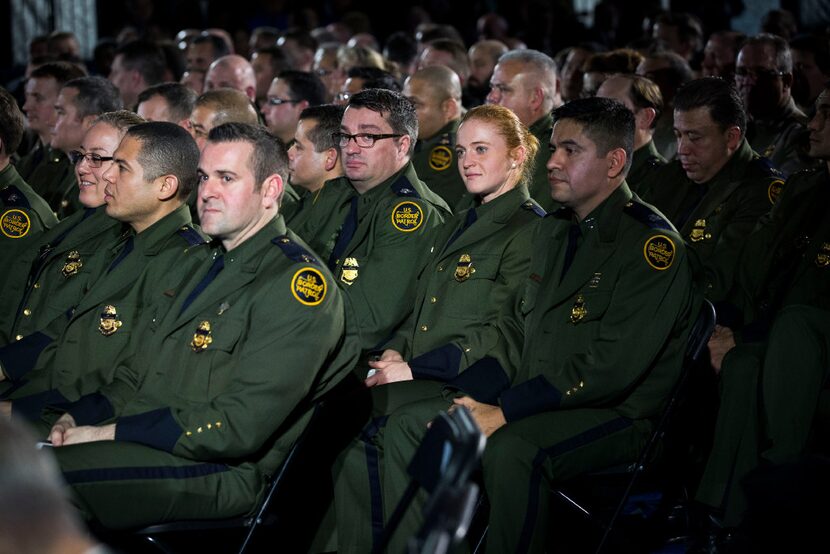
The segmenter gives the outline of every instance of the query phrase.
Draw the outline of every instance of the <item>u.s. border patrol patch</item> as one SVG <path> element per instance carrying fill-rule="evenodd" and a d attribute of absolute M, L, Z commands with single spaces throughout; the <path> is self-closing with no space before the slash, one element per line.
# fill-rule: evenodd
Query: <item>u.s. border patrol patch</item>
<path fill-rule="evenodd" d="M 784 185 L 784 181 L 780 179 L 776 179 L 769 184 L 768 189 L 768 198 L 772 205 L 776 203 L 782 192 Z"/>
<path fill-rule="evenodd" d="M 17 239 L 25 237 L 28 233 L 31 227 L 31 222 L 29 216 L 23 211 L 19 209 L 7 209 L 0 217 L 0 232 L 8 238 Z"/>
<path fill-rule="evenodd" d="M 674 259 L 676 250 L 674 242 L 668 236 L 662 235 L 657 235 L 648 239 L 644 246 L 644 255 L 647 262 L 651 267 L 657 270 L 665 270 L 671 267 Z"/>
<path fill-rule="evenodd" d="M 422 209 L 417 203 L 410 201 L 403 201 L 396 205 L 391 214 L 391 220 L 394 227 L 398 230 L 404 232 L 411 232 L 417 230 L 423 222 L 424 215 Z"/>
<path fill-rule="evenodd" d="M 452 163 L 452 152 L 448 146 L 444 145 L 439 145 L 430 150 L 429 163 L 430 168 L 436 171 L 443 171 L 449 168 Z"/>
<path fill-rule="evenodd" d="M 318 305 L 324 300 L 327 289 L 327 284 L 323 275 L 319 270 L 311 267 L 306 267 L 296 272 L 293 277 L 291 283 L 291 291 L 295 298 L 302 304 L 308 306 L 314 306 Z"/>

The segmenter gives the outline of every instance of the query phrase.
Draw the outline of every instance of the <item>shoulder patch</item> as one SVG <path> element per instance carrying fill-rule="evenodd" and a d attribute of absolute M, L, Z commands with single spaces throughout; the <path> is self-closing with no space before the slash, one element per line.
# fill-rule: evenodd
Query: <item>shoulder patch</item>
<path fill-rule="evenodd" d="M 785 183 L 783 179 L 776 179 L 771 181 L 769 185 L 767 190 L 768 198 L 771 204 L 776 204 L 783 190 Z"/>
<path fill-rule="evenodd" d="M 411 184 L 408 178 L 403 174 L 390 185 L 391 190 L 399 197 L 405 197 L 420 198 L 420 195 Z"/>
<path fill-rule="evenodd" d="M 296 272 L 293 277 L 291 283 L 291 291 L 296 300 L 302 304 L 308 306 L 317 306 L 324 300 L 327 290 L 327 284 L 322 272 L 315 268 L 311 267 L 304 267 Z"/>
<path fill-rule="evenodd" d="M 665 235 L 654 235 L 647 239 L 644 245 L 643 252 L 647 263 L 653 268 L 660 271 L 670 268 L 673 263 L 676 252 L 676 248 L 672 239 Z"/>
<path fill-rule="evenodd" d="M 423 211 L 419 205 L 412 201 L 404 201 L 397 204 L 393 209 L 391 215 L 391 221 L 393 226 L 398 230 L 402 232 L 411 232 L 416 230 L 422 225 L 424 217 Z"/>
<path fill-rule="evenodd" d="M 271 242 L 280 247 L 284 254 L 293 261 L 303 263 L 310 263 L 320 265 L 319 261 L 307 250 L 302 246 L 284 235 L 272 239 Z"/>
<path fill-rule="evenodd" d="M 25 237 L 31 229 L 31 222 L 29 216 L 25 211 L 15 208 L 4 210 L 0 218 L 0 231 L 6 237 L 13 239 L 17 239 Z"/>
<path fill-rule="evenodd" d="M 430 168 L 436 171 L 444 171 L 451 167 L 453 158 L 452 152 L 448 146 L 442 144 L 434 147 L 430 152 L 428 161 Z"/>
<path fill-rule="evenodd" d="M 540 217 L 543 218 L 547 215 L 547 212 L 537 203 L 534 200 L 530 199 L 522 204 L 522 208 L 529 211 L 533 212 Z"/>
<path fill-rule="evenodd" d="M 19 188 L 13 185 L 10 185 L 0 191 L 0 198 L 5 206 L 9 207 L 30 208 L 30 202 Z"/>
<path fill-rule="evenodd" d="M 190 225 L 183 225 L 176 233 L 183 238 L 187 242 L 189 246 L 194 246 L 202 244 L 207 244 L 205 243 L 210 242 L 204 238 L 200 235 L 198 231 Z"/>
<path fill-rule="evenodd" d="M 650 207 L 641 203 L 633 201 L 629 201 L 624 207 L 624 212 L 645 225 L 651 229 L 670 230 L 674 230 L 670 222 Z"/>

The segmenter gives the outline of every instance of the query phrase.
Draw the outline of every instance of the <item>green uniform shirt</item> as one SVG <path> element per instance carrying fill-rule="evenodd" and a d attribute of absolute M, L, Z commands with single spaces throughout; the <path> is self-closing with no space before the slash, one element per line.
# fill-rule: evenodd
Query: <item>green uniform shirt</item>
<path fill-rule="evenodd" d="M 341 226 L 348 212 L 349 206 L 349 201 L 356 193 L 345 176 L 325 181 L 323 187 L 314 192 L 304 190 L 301 194 L 297 209 L 290 220 L 286 220 L 288 227 L 307 243 L 313 252 L 323 260 L 328 260 L 337 238 Z"/>
<path fill-rule="evenodd" d="M 41 145 L 22 159 L 19 164 L 20 172 L 32 187 L 49 205 L 60 220 L 84 207 L 79 200 L 79 193 L 74 168 L 66 154 L 47 145 Z"/>
<path fill-rule="evenodd" d="M 530 196 L 544 208 L 547 212 L 551 212 L 560 206 L 552 199 L 546 164 L 549 158 L 548 146 L 550 143 L 553 122 L 551 114 L 547 114 L 529 126 L 529 131 L 539 140 L 539 148 L 534 161 L 532 173 L 529 182 L 529 186 Z"/>
<path fill-rule="evenodd" d="M 286 182 L 284 184 L 284 193 L 280 203 L 280 212 L 284 217 L 285 221 L 287 221 L 293 217 L 299 207 L 300 195 L 298 191 L 293 186 Z"/>
<path fill-rule="evenodd" d="M 544 211 L 531 199 L 525 186 L 518 187 L 475 209 L 475 220 L 468 225 L 472 218 L 468 211 L 457 214 L 432 232 L 427 260 L 418 277 L 414 310 L 400 328 L 391 342 L 384 347 L 398 351 L 407 359 L 415 377 L 447 381 L 472 362 L 483 357 L 497 341 L 497 330 L 493 324 L 500 310 L 526 278 L 531 254 L 531 237 L 536 225 L 544 215 Z"/>
<path fill-rule="evenodd" d="M 190 460 L 219 461 L 233 468 L 256 466 L 263 475 L 272 475 L 308 419 L 300 417 L 314 400 L 337 383 L 356 360 L 340 349 L 344 331 L 342 296 L 327 269 L 316 260 L 279 217 L 223 257 L 223 267 L 205 286 L 205 280 L 216 259 L 207 259 L 180 292 L 166 315 L 154 322 L 132 359 L 118 368 L 114 383 L 65 407 L 79 424 L 116 422 L 116 440 L 138 443 Z"/>
<path fill-rule="evenodd" d="M 642 194 L 639 185 L 643 181 L 653 172 L 667 163 L 666 159 L 658 152 L 653 140 L 651 140 L 645 145 L 634 151 L 632 158 L 632 163 L 629 171 L 626 177 L 626 181 L 629 185 L 632 191 L 638 194 Z"/>
<path fill-rule="evenodd" d="M 61 387 L 62 397 L 74 400 L 81 396 L 95 391 L 110 381 L 119 359 L 126 354 L 127 346 L 140 347 L 146 342 L 139 332 L 142 318 L 159 318 L 186 281 L 209 254 L 206 237 L 191 225 L 189 210 L 185 204 L 133 237 L 131 250 L 126 256 L 120 257 L 126 245 L 123 241 L 104 255 L 96 258 L 100 268 L 99 275 L 73 311 L 68 323 L 61 329 L 40 330 L 54 336 L 55 340 L 44 347 L 41 353 L 26 357 L 36 361 L 33 371 L 20 362 L 14 372 L 18 386 L 7 398 L 16 399 Z"/>
<path fill-rule="evenodd" d="M 807 157 L 806 152 L 808 145 L 808 140 L 806 127 L 807 117 L 795 104 L 794 100 L 790 98 L 788 103 L 781 110 L 777 117 L 767 120 L 751 119 L 748 123 L 746 137 L 752 149 L 770 160 L 775 167 L 786 177 L 802 169 L 808 168 L 816 165 L 816 160 Z"/>
<path fill-rule="evenodd" d="M 421 263 L 418 258 L 428 237 L 428 231 L 443 222 L 450 213 L 446 203 L 419 180 L 410 162 L 405 167 L 385 181 L 351 200 L 356 204 L 356 228 L 338 257 L 329 260 L 332 271 L 347 300 L 347 330 L 364 351 L 376 349 L 400 324 L 411 309 L 414 291 L 411 284 Z"/>
<path fill-rule="evenodd" d="M 710 298 L 721 298 L 731 285 L 739 253 L 745 239 L 756 225 L 759 219 L 771 209 L 782 189 L 784 182 L 780 173 L 769 165 L 767 160 L 758 156 L 744 139 L 724 167 L 707 183 L 697 184 L 686 177 L 678 159 L 656 171 L 642 183 L 643 199 L 656 207 L 678 228 L 680 233 L 699 257 L 705 269 L 707 293 Z"/>
<path fill-rule="evenodd" d="M 448 206 L 454 206 L 466 192 L 466 188 L 460 174 L 455 153 L 456 137 L 460 120 L 454 120 L 445 125 L 437 134 L 430 138 L 417 141 L 412 161 L 417 175 L 431 190 L 443 198 Z"/>

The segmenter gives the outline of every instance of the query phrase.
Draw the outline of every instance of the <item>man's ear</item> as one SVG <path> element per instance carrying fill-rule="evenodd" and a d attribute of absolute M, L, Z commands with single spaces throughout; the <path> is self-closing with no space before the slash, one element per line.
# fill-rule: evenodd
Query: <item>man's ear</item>
<path fill-rule="evenodd" d="M 731 152 L 737 149 L 741 142 L 742 137 L 741 134 L 741 129 L 737 126 L 731 126 L 726 130 L 727 146 Z"/>
<path fill-rule="evenodd" d="M 263 207 L 268 207 L 273 205 L 283 196 L 284 184 L 282 177 L 278 174 L 272 174 L 263 181 L 260 192 Z"/>
<path fill-rule="evenodd" d="M 338 150 L 335 148 L 330 148 L 325 151 L 324 167 L 327 172 L 334 170 L 338 163 Z"/>
<path fill-rule="evenodd" d="M 637 122 L 637 127 L 644 129 L 650 129 L 653 122 L 656 117 L 656 109 L 649 107 L 639 109 L 635 114 L 635 118 Z"/>
<path fill-rule="evenodd" d="M 623 148 L 616 148 L 608 152 L 606 158 L 608 161 L 608 169 L 607 176 L 611 179 L 617 178 L 625 168 L 627 158 L 627 154 Z"/>
<path fill-rule="evenodd" d="M 162 176 L 157 179 L 157 185 L 159 189 L 157 198 L 161 201 L 166 201 L 172 199 L 178 194 L 179 182 L 177 177 L 171 174 Z"/>
<path fill-rule="evenodd" d="M 81 124 L 82 130 L 86 131 L 92 126 L 94 122 L 100 114 L 92 114 L 84 116 L 81 120 Z"/>
<path fill-rule="evenodd" d="M 412 138 L 409 135 L 405 134 L 399 139 L 399 157 L 403 158 L 408 156 L 410 148 L 412 142 Z"/>

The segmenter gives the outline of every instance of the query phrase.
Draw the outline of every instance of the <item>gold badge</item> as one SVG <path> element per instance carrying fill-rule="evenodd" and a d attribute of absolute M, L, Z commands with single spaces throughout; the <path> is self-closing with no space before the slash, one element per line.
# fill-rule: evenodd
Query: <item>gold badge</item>
<path fill-rule="evenodd" d="M 193 351 L 197 353 L 206 349 L 212 342 L 211 331 L 211 327 L 209 321 L 202 321 L 198 326 L 191 342 L 191 347 Z"/>
<path fill-rule="evenodd" d="M 26 236 L 31 228 L 31 224 L 29 216 L 23 211 L 19 209 L 7 209 L 0 217 L 0 231 L 5 236 L 9 238 L 16 239 L 22 238 Z"/>
<path fill-rule="evenodd" d="M 644 246 L 643 253 L 648 264 L 653 268 L 661 271 L 670 268 L 673 262 L 676 250 L 674 243 L 670 238 L 664 235 L 657 235 L 648 239 Z"/>
<path fill-rule="evenodd" d="M 602 273 L 600 272 L 596 272 L 590 280 L 588 284 L 589 289 L 590 288 L 597 288 L 599 285 Z"/>
<path fill-rule="evenodd" d="M 391 220 L 394 227 L 398 230 L 404 232 L 411 232 L 417 230 L 423 222 L 423 213 L 420 206 L 416 203 L 411 201 L 403 201 L 396 205 L 391 214 Z"/>
<path fill-rule="evenodd" d="M 348 257 L 344 262 L 341 271 L 341 276 L 340 278 L 343 283 L 350 285 L 358 278 L 359 264 L 356 258 Z"/>
<path fill-rule="evenodd" d="M 296 272 L 292 278 L 291 287 L 292 295 L 302 304 L 309 306 L 314 306 L 318 305 L 322 302 L 326 295 L 327 285 L 323 274 L 317 269 L 310 267 L 306 267 Z"/>
<path fill-rule="evenodd" d="M 830 266 L 830 243 L 824 242 L 821 246 L 819 251 L 817 254 L 815 261 L 816 266 L 822 268 Z"/>
<path fill-rule="evenodd" d="M 709 238 L 712 236 L 706 237 L 706 219 L 699 219 L 695 221 L 695 222 L 690 234 L 690 240 L 693 242 L 697 242 L 701 241 L 705 238 Z"/>
<path fill-rule="evenodd" d="M 775 204 L 780 196 L 783 190 L 784 184 L 784 180 L 778 179 L 771 182 L 768 187 L 768 198 L 771 204 Z"/>
<path fill-rule="evenodd" d="M 570 317 L 570 323 L 575 324 L 582 320 L 588 313 L 587 307 L 585 305 L 585 300 L 582 294 L 578 294 L 576 298 L 572 310 Z"/>
<path fill-rule="evenodd" d="M 452 163 L 452 152 L 448 146 L 440 145 L 435 147 L 430 151 L 429 162 L 430 168 L 436 171 L 443 171 L 449 168 Z"/>
<path fill-rule="evenodd" d="M 470 278 L 470 277 L 475 271 L 471 261 L 471 257 L 467 254 L 462 254 L 459 259 L 454 276 L 456 281 L 463 282 Z"/>
<path fill-rule="evenodd" d="M 122 325 L 122 321 L 119 320 L 116 308 L 112 305 L 105 305 L 100 316 L 99 330 L 103 336 L 109 336 L 115 333 Z"/>
<path fill-rule="evenodd" d="M 83 262 L 81 260 L 79 252 L 75 250 L 71 250 L 67 255 L 64 265 L 61 270 L 64 277 L 69 277 L 77 274 L 83 266 Z"/>

